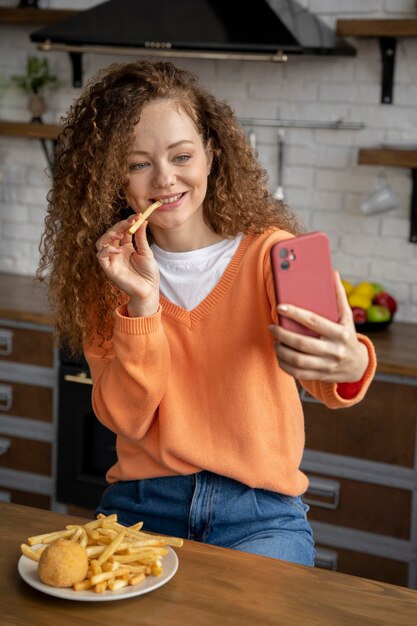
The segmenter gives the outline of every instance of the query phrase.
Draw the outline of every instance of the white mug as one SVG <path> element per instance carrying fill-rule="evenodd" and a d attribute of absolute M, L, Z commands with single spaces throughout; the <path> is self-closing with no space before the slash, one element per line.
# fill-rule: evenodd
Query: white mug
<path fill-rule="evenodd" d="M 386 176 L 380 176 L 379 178 L 382 183 L 380 187 L 363 198 L 361 205 L 361 211 L 366 215 L 370 215 L 398 208 L 399 204 L 398 196 L 385 177 Z"/>

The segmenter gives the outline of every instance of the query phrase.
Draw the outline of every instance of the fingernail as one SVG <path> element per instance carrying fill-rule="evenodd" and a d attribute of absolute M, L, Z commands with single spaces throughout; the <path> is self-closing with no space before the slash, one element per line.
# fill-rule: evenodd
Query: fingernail
<path fill-rule="evenodd" d="M 288 311 L 288 305 L 284 304 L 279 304 L 277 307 L 278 310 L 283 312 Z"/>

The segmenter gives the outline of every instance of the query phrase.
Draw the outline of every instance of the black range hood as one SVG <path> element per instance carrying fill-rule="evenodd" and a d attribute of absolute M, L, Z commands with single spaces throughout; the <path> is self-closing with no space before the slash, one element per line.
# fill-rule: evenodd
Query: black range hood
<path fill-rule="evenodd" d="M 81 53 L 86 52 L 155 56 L 275 61 L 284 61 L 292 54 L 355 56 L 356 51 L 349 43 L 334 34 L 332 30 L 318 18 L 310 13 L 294 0 L 253 0 L 249 3 L 241 0 L 110 0 L 72 17 L 41 29 L 31 34 L 31 39 L 41 50 L 61 50 L 70 52 L 74 67 L 74 84 L 81 83 Z"/>

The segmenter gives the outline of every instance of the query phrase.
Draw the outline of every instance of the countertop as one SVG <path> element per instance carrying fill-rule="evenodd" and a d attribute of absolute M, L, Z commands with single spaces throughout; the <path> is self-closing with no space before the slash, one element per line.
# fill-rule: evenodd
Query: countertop
<path fill-rule="evenodd" d="M 190 541 L 185 541 L 184 546 L 176 550 L 179 560 L 179 570 L 168 583 L 152 592 L 128 599 L 106 602 L 82 602 L 59 599 L 35 590 L 21 579 L 17 570 L 21 544 L 28 536 L 63 529 L 68 523 L 84 523 L 88 521 L 34 508 L 2 503 L 0 507 L 0 589 L 2 626 L 25 624 L 44 626 L 73 626 L 79 624 L 90 626 L 140 625 L 145 626 L 255 626 L 319 625 L 324 626 L 415 626 L 417 613 L 417 591 L 401 587 L 320 569 L 303 566 Z"/>
<path fill-rule="evenodd" d="M 4 273 L 0 273 L 0 318 L 16 321 L 29 322 L 48 325 L 53 325 L 53 317 L 47 303 L 46 290 L 43 284 L 32 276 L 19 275 Z"/>
<path fill-rule="evenodd" d="M 45 287 L 33 277 L 27 276 L 0 273 L 0 318 L 26 322 L 31 322 L 49 325 L 53 325 L 53 318 L 47 304 Z M 375 345 L 378 362 L 377 372 L 382 373 L 413 377 L 417 377 L 417 324 L 394 321 L 387 329 L 370 332 L 369 336 Z"/>

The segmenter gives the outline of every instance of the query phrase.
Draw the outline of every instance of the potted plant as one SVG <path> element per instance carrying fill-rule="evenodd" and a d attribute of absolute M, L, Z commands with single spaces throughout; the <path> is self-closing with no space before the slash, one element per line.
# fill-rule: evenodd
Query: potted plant
<path fill-rule="evenodd" d="M 32 113 L 32 121 L 41 121 L 41 116 L 46 110 L 47 106 L 42 94 L 45 88 L 58 86 L 58 78 L 50 73 L 48 59 L 35 56 L 29 56 L 27 61 L 26 74 L 22 75 L 13 75 L 11 78 L 16 85 L 26 93 L 30 95 L 28 108 Z"/>

